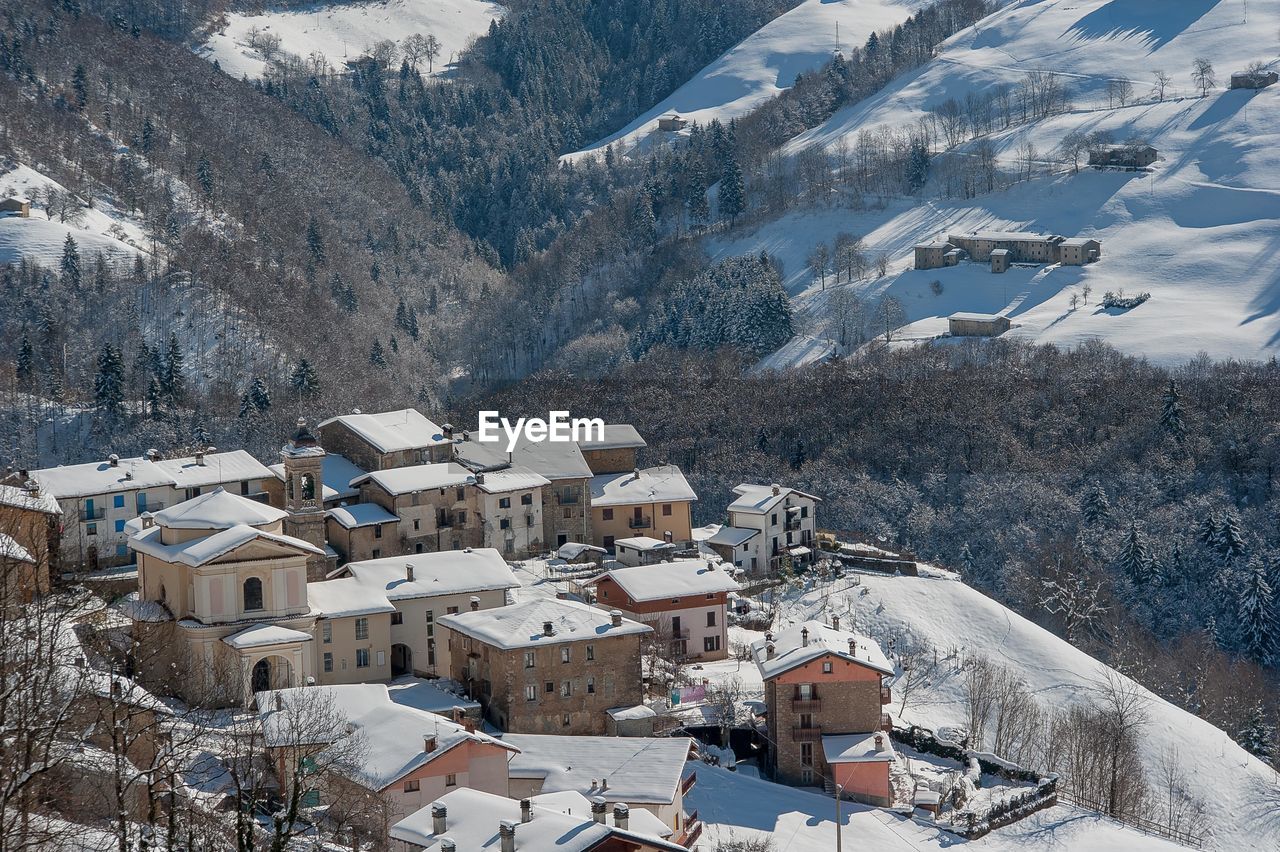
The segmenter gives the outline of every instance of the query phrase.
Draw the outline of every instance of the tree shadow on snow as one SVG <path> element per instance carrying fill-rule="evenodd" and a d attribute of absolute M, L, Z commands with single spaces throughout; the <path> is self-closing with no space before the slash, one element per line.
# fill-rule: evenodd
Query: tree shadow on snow
<path fill-rule="evenodd" d="M 1152 14 L 1153 0 L 1112 0 L 1078 20 L 1067 32 L 1082 40 L 1106 39 L 1135 40 L 1152 52 L 1188 29 L 1217 4 L 1217 0 L 1160 0 L 1158 16 Z"/>

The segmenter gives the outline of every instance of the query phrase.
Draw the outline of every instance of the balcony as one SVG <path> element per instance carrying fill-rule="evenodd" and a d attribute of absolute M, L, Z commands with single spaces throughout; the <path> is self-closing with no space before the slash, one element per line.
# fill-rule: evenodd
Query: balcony
<path fill-rule="evenodd" d="M 91 510 L 82 508 L 79 513 L 79 519 L 83 522 L 89 522 L 101 520 L 105 517 L 105 508 L 96 508 Z"/>
<path fill-rule="evenodd" d="M 681 791 L 682 795 L 687 794 L 692 787 L 696 785 L 697 777 L 695 771 L 688 776 L 682 779 L 681 786 Z M 691 816 L 690 821 L 694 821 L 696 818 L 696 812 L 693 816 Z"/>
<path fill-rule="evenodd" d="M 679 845 L 687 849 L 694 849 L 703 832 L 703 823 L 697 818 L 697 814 L 695 811 L 686 822 L 686 826 L 679 838 Z"/>
<path fill-rule="evenodd" d="M 880 690 L 880 701 L 881 705 L 887 705 L 892 703 L 892 694 L 891 687 L 886 686 L 882 686 Z"/>
<path fill-rule="evenodd" d="M 793 727 L 792 732 L 792 739 L 796 742 L 816 742 L 821 740 L 823 730 L 819 727 Z"/>
<path fill-rule="evenodd" d="M 892 730 L 892 721 L 890 715 L 884 712 L 881 716 L 881 730 L 888 732 Z"/>
<path fill-rule="evenodd" d="M 570 493 L 561 493 L 556 495 L 556 501 L 558 505 L 567 506 L 578 505 L 581 501 L 580 495 L 576 492 Z"/>
<path fill-rule="evenodd" d="M 802 520 L 798 517 L 788 517 L 784 524 L 784 530 L 789 531 L 796 531 L 802 529 Z"/>
<path fill-rule="evenodd" d="M 649 529 L 652 525 L 652 519 L 649 517 L 631 517 L 628 522 L 629 528 L 634 530 L 639 529 Z"/>
<path fill-rule="evenodd" d="M 817 698 L 801 698 L 797 697 L 792 699 L 792 711 L 798 713 L 812 713 L 821 712 L 821 699 Z"/>

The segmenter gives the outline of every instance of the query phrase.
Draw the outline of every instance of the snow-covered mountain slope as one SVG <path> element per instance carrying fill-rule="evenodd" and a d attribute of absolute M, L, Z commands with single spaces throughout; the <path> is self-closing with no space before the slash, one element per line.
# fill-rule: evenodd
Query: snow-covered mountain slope
<path fill-rule="evenodd" d="M 782 624 L 838 614 L 842 623 L 886 645 L 891 638 L 900 644 L 909 636 L 932 644 L 942 657 L 954 649 L 962 656 L 981 654 L 1016 673 L 1044 708 L 1057 708 L 1094 700 L 1111 669 L 1059 638 L 941 571 L 935 576 L 909 577 L 863 574 L 814 587 L 787 598 L 780 611 Z M 1239 747 L 1221 730 L 1148 692 L 1148 722 L 1141 736 L 1141 754 L 1150 779 L 1154 784 L 1162 756 L 1175 752 L 1185 775 L 1186 788 L 1202 807 L 1209 826 L 1206 846 L 1219 850 L 1280 848 L 1280 780 L 1275 771 Z M 967 725 L 967 695 L 963 674 L 943 661 L 938 675 L 911 694 L 904 714 L 897 699 L 891 709 L 895 717 L 932 728 Z M 1087 845 L 1058 848 L 1097 848 Z M 717 669 L 715 676 L 730 676 Z"/>
<path fill-rule="evenodd" d="M 707 837 L 716 842 L 772 837 L 775 849 L 790 852 L 831 852 L 835 847 L 835 807 L 834 798 L 807 790 L 785 787 L 752 777 L 745 771 L 734 773 L 723 768 L 697 767 L 698 781 L 686 801 L 707 825 Z M 963 846 L 987 852 L 1059 852 L 1063 850 L 1095 852 L 1172 852 L 1186 848 L 1133 830 L 1090 812 L 1063 805 L 1045 810 Z M 841 832 L 844 849 L 895 852 L 946 849 L 960 842 L 956 836 L 883 810 L 846 802 L 841 805 Z"/>
<path fill-rule="evenodd" d="M 797 74 L 822 66 L 840 46 L 862 45 L 871 33 L 898 24 L 910 15 L 917 4 L 908 0 L 804 0 L 797 7 L 775 19 L 715 60 L 665 99 L 621 129 L 578 152 L 565 155 L 568 160 L 599 151 L 621 139 L 626 148 L 645 143 L 657 130 L 658 117 L 674 112 L 683 117 L 703 124 L 717 118 L 723 121 L 741 115 L 793 84 Z"/>
<path fill-rule="evenodd" d="M 229 13 L 220 29 L 212 34 L 199 53 L 217 62 L 230 76 L 256 78 L 263 76 L 268 64 L 261 50 L 252 43 L 256 33 L 278 36 L 280 51 L 303 59 L 320 52 L 331 67 L 340 68 L 345 60 L 360 56 L 378 41 L 391 40 L 399 45 L 410 34 L 434 35 L 440 41 L 440 51 L 434 62 L 434 74 L 444 73 L 471 40 L 487 31 L 490 21 L 502 15 L 503 6 L 488 0 L 388 0 L 384 2 L 326 5 L 303 8 L 269 10 L 261 14 Z M 424 58 L 420 71 L 427 74 L 429 66 Z"/>
<path fill-rule="evenodd" d="M 1000 83 L 1016 84 L 1030 71 L 1052 72 L 1068 86 L 1075 106 L 1071 111 L 990 135 L 1002 168 L 1011 171 L 1028 141 L 1038 152 L 1037 176 L 1001 192 L 963 199 L 889 199 L 884 210 L 863 212 L 831 208 L 792 211 L 711 245 L 717 255 L 766 249 L 779 255 L 799 307 L 813 318 L 809 334 L 823 338 L 826 294 L 803 266 L 814 245 L 844 231 L 864 236 L 869 252 L 889 256 L 890 275 L 853 286 L 868 303 L 888 293 L 904 303 L 912 337 L 928 337 L 945 330 L 945 316 L 957 310 L 1007 313 L 1016 325 L 1009 335 L 1070 345 L 1094 337 L 1163 362 L 1181 361 L 1202 350 L 1219 357 L 1265 358 L 1280 350 L 1280 265 L 1273 261 L 1280 237 L 1280 85 L 1258 91 L 1224 89 L 1231 73 L 1256 60 L 1278 67 L 1273 35 L 1280 29 L 1280 3 L 1248 3 L 1232 0 L 1025 0 L 1011 5 L 948 40 L 936 59 L 790 142 L 789 152 L 851 140 L 861 131 L 888 128 L 903 132 L 948 98 L 963 99 Z M 1001 276 L 977 264 L 927 271 L 912 271 L 912 244 L 979 227 L 1093 236 L 1102 241 L 1102 260 L 1089 267 L 1016 268 Z M 1160 158 L 1149 173 L 1071 171 L 1056 149 L 1072 131 L 1109 130 L 1117 140 L 1141 136 L 1159 149 Z M 1150 301 L 1125 313 L 1103 310 L 1096 304 L 1105 290 L 1152 293 Z M 1201 99 L 1192 82 L 1192 66 L 1198 56 L 1212 61 L 1220 84 Z M 1138 103 L 1108 108 L 1108 81 L 1130 80 Z M 1173 78 L 1162 103 L 1153 102 L 1152 82 L 1157 69 Z M 1087 284 L 1093 292 L 1088 304 L 1072 310 L 1070 302 Z M 798 354 L 814 350 L 801 341 L 792 347 Z"/>
<path fill-rule="evenodd" d="M 68 234 L 76 241 L 82 257 L 90 257 L 99 252 L 108 257 L 131 256 L 143 250 L 145 239 L 142 229 L 137 223 L 102 199 L 94 199 L 94 207 L 82 210 L 76 221 L 50 221 L 48 213 L 39 201 L 33 203 L 30 218 L 24 218 L 13 215 L 0 216 L 0 264 L 16 263 L 25 256 L 47 266 L 57 267 Z M 50 188 L 59 193 L 66 193 L 66 189 L 55 181 L 38 171 L 25 165 L 11 164 L 8 169 L 0 173 L 0 198 L 15 196 L 42 199 Z"/>

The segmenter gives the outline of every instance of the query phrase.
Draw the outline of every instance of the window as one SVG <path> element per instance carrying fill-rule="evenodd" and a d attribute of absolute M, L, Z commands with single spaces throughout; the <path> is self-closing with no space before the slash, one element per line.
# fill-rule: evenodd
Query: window
<path fill-rule="evenodd" d="M 436 658 L 435 639 L 428 639 L 428 665 L 433 666 L 436 664 Z"/>
<path fill-rule="evenodd" d="M 563 508 L 563 516 L 566 520 L 572 518 L 572 510 L 568 508 Z"/>
<path fill-rule="evenodd" d="M 706 627 L 713 627 L 717 626 L 717 615 L 715 610 L 709 610 L 706 614 Z"/>
<path fill-rule="evenodd" d="M 594 661 L 595 658 L 594 653 L 594 645 L 588 644 L 585 649 L 586 659 L 588 661 Z"/>
<path fill-rule="evenodd" d="M 827 674 L 832 673 L 833 669 L 833 665 L 831 661 L 823 661 L 822 672 Z"/>
<path fill-rule="evenodd" d="M 312 473 L 303 473 L 300 478 L 301 484 L 301 496 L 303 500 L 314 500 L 316 495 L 315 479 Z M 247 492 L 247 483 L 245 483 L 244 488 Z"/>
<path fill-rule="evenodd" d="M 385 666 L 385 651 L 379 650 L 376 654 L 377 666 L 381 668 Z"/>
<path fill-rule="evenodd" d="M 401 625 L 403 622 L 403 613 L 396 611 L 391 614 L 391 625 Z"/>
<path fill-rule="evenodd" d="M 333 655 L 330 651 L 323 654 L 323 672 L 333 672 Z"/>
<path fill-rule="evenodd" d="M 408 793 L 411 792 L 418 792 L 420 789 L 420 781 L 417 779 L 412 779 L 404 782 L 403 787 L 404 792 Z"/>
<path fill-rule="evenodd" d="M 809 510 L 808 506 L 801 506 L 800 513 L 801 518 L 808 518 Z"/>
<path fill-rule="evenodd" d="M 547 681 L 544 685 L 544 692 L 549 694 L 555 692 L 555 686 L 553 682 Z"/>
<path fill-rule="evenodd" d="M 778 521 L 777 519 L 778 517 L 776 513 L 771 514 L 771 525 L 777 525 Z"/>
<path fill-rule="evenodd" d="M 800 744 L 800 757 L 802 766 L 811 767 L 813 764 L 813 744 L 809 742 L 804 742 Z"/>
<path fill-rule="evenodd" d="M 524 668 L 534 668 L 536 665 L 536 652 L 532 651 L 526 651 L 524 654 Z"/>
<path fill-rule="evenodd" d="M 456 614 L 459 612 L 459 608 L 456 606 L 448 606 L 447 609 L 447 614 Z"/>
<path fill-rule="evenodd" d="M 455 520 L 455 524 L 458 526 L 465 526 L 466 522 L 466 511 L 460 511 L 456 513 Z M 454 549 L 458 549 L 455 543 Z"/>
<path fill-rule="evenodd" d="M 531 493 L 521 494 L 521 504 L 527 506 L 532 505 L 533 501 Z"/>
<path fill-rule="evenodd" d="M 457 786 L 457 779 L 456 774 L 446 774 L 445 779 L 445 787 L 453 787 Z"/>
<path fill-rule="evenodd" d="M 370 657 L 368 649 L 356 649 L 356 668 L 367 668 L 370 664 Z"/>
<path fill-rule="evenodd" d="M 243 609 L 247 611 L 263 610 L 264 606 L 262 581 L 258 578 L 252 577 L 244 581 L 243 588 Z"/>
<path fill-rule="evenodd" d="M 570 714 L 565 713 L 562 717 L 562 726 L 567 727 L 571 725 L 571 718 Z"/>
<path fill-rule="evenodd" d="M 116 554 L 117 558 L 122 558 L 127 556 L 128 552 L 128 545 L 124 542 L 119 542 L 116 546 Z"/>
<path fill-rule="evenodd" d="M 704 637 L 704 652 L 715 652 L 720 650 L 720 635 L 710 636 Z"/>
<path fill-rule="evenodd" d="M 571 662 L 571 649 L 567 646 L 561 648 L 560 653 L 561 663 L 567 663 Z"/>
<path fill-rule="evenodd" d="M 413 519 L 413 531 L 420 531 L 420 519 Z"/>
<path fill-rule="evenodd" d="M 121 533 L 125 531 L 125 522 L 122 518 L 114 521 L 114 528 L 116 533 Z"/>
<path fill-rule="evenodd" d="M 322 623 L 322 642 L 328 644 L 332 642 L 332 623 L 328 620 L 324 620 Z"/>
<path fill-rule="evenodd" d="M 499 508 L 505 509 L 509 509 L 511 506 L 511 501 L 509 497 L 504 497 L 499 499 L 498 504 Z"/>
<path fill-rule="evenodd" d="M 88 523 L 86 529 L 86 536 L 96 536 L 97 532 L 97 523 Z"/>
<path fill-rule="evenodd" d="M 246 480 L 247 481 L 241 481 L 240 486 L 240 494 L 243 496 L 249 496 L 249 487 L 250 483 Z"/>
<path fill-rule="evenodd" d="M 124 508 L 124 495 L 115 495 L 113 498 L 113 508 Z"/>
<path fill-rule="evenodd" d="M 465 502 L 465 487 L 456 487 L 455 502 Z"/>
<path fill-rule="evenodd" d="M 362 640 L 368 639 L 369 632 L 368 629 L 368 617 L 358 617 L 355 621 L 355 639 Z"/>
<path fill-rule="evenodd" d="M 527 685 L 525 688 L 525 701 L 537 701 L 537 689 L 536 685 Z"/>
<path fill-rule="evenodd" d="M 809 683 L 798 683 L 795 689 L 795 698 L 802 700 L 811 700 L 814 696 L 813 684 Z"/>
<path fill-rule="evenodd" d="M 508 518 L 501 518 L 500 521 L 500 529 L 506 530 L 511 528 L 511 520 Z"/>
<path fill-rule="evenodd" d="M 672 504 L 662 504 L 662 516 L 672 516 Z"/>
<path fill-rule="evenodd" d="M 374 535 L 375 539 L 381 539 L 383 536 L 383 528 L 381 524 L 374 526 Z"/>
<path fill-rule="evenodd" d="M 610 521 L 614 519 L 614 512 L 612 508 L 602 508 L 602 519 L 606 521 Z"/>
<path fill-rule="evenodd" d="M 604 536 L 602 544 L 606 550 L 612 549 L 614 545 L 615 537 L 613 536 Z"/>
<path fill-rule="evenodd" d="M 564 680 L 561 685 L 560 695 L 563 697 L 570 697 L 572 694 L 572 681 L 568 680 Z"/>
<path fill-rule="evenodd" d="M 424 552 L 424 548 L 422 542 L 415 543 L 415 553 L 420 554 Z"/>
<path fill-rule="evenodd" d="M 371 558 L 377 559 L 381 557 L 381 552 L 379 548 L 374 548 L 371 552 Z"/>
<path fill-rule="evenodd" d="M 588 678 L 586 684 L 586 692 L 589 694 L 595 694 L 595 683 L 594 678 Z"/>

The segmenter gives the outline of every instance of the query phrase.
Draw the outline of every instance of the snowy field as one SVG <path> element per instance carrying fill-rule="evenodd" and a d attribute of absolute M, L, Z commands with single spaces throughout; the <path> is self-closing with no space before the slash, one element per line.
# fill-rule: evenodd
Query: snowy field
<path fill-rule="evenodd" d="M 99 252 L 110 258 L 130 257 L 142 250 L 146 242 L 143 232 L 138 224 L 103 200 L 95 198 L 94 207 L 83 211 L 83 218 L 78 222 L 51 221 L 41 202 L 33 203 L 30 218 L 23 218 L 13 215 L 0 216 L 0 264 L 16 263 L 24 256 L 56 268 L 61 257 L 66 237 L 70 234 L 78 245 L 82 258 L 88 258 Z M 50 187 L 59 192 L 66 192 L 65 188 L 47 176 L 25 165 L 9 163 L 7 170 L 0 172 L 0 197 L 20 196 L 41 199 Z"/>
<path fill-rule="evenodd" d="M 793 84 L 797 75 L 820 66 L 831 58 L 837 48 L 863 44 L 872 32 L 897 25 L 910 15 L 918 4 L 909 0 L 804 0 L 798 7 L 770 22 L 714 61 L 665 99 L 620 130 L 580 151 L 565 156 L 570 159 L 601 150 L 620 139 L 626 148 L 643 143 L 656 131 L 658 117 L 673 112 L 702 124 L 717 118 L 724 121 L 745 113 Z"/>
<path fill-rule="evenodd" d="M 389 0 L 385 2 L 330 5 L 323 4 L 287 10 L 270 10 L 262 14 L 231 13 L 225 16 L 225 25 L 212 34 L 199 52 L 208 59 L 217 60 L 223 71 L 234 77 L 260 78 L 268 66 L 261 52 L 250 45 L 251 30 L 278 36 L 281 51 L 304 59 L 314 53 L 322 53 L 331 67 L 340 68 L 345 60 L 360 56 L 378 41 L 390 40 L 400 44 L 410 34 L 434 35 L 442 46 L 433 66 L 435 75 L 447 72 L 460 52 L 477 36 L 487 32 L 490 21 L 501 16 L 503 7 L 487 0 Z M 420 71 L 426 75 L 429 64 L 423 60 Z"/>
<path fill-rule="evenodd" d="M 1280 237 L 1280 85 L 1259 91 L 1224 89 L 1230 74 L 1257 59 L 1279 68 L 1274 41 L 1256 35 L 1280 31 L 1280 4 L 1248 3 L 1248 22 L 1239 0 L 1171 0 L 1157 4 L 1131 0 L 1031 0 L 1009 6 L 949 40 L 936 59 L 790 142 L 788 152 L 852 141 L 862 130 L 909 128 L 933 105 L 1002 83 L 1016 84 L 1030 70 L 1053 72 L 1070 88 L 1075 108 L 1065 114 L 1010 128 L 990 137 L 1003 169 L 1012 171 L 1019 147 L 1030 141 L 1040 154 L 1039 176 L 1004 191 L 968 199 L 888 199 L 883 210 L 811 209 L 793 211 L 709 244 L 716 257 L 766 250 L 779 257 L 809 338 L 825 340 L 826 295 L 804 266 L 815 243 L 845 231 L 863 236 L 870 256 L 884 253 L 891 263 L 888 276 L 852 285 L 868 304 L 887 293 L 903 301 L 912 337 L 927 338 L 945 329 L 945 316 L 955 311 L 1006 312 L 1017 326 L 1009 335 L 1068 345 L 1096 338 L 1165 363 L 1183 361 L 1202 350 L 1216 357 L 1267 358 L 1280 350 L 1280 265 L 1273 260 Z M 993 275 L 982 265 L 912 272 L 911 246 L 953 230 L 1012 229 L 1096 237 L 1102 241 L 1102 260 L 1084 269 L 1055 267 Z M 1117 140 L 1142 136 L 1159 150 L 1159 159 L 1149 173 L 1083 171 L 1071 175 L 1054 150 L 1071 130 L 1109 130 Z M 1096 303 L 1104 292 L 1152 293 L 1151 301 L 1125 313 L 1102 311 Z M 1220 86 L 1201 99 L 1191 83 L 1193 60 L 1211 57 Z M 1129 79 L 1140 102 L 1116 110 L 1106 107 L 1109 79 Z M 770 360 L 773 366 L 813 360 L 814 341 L 801 339 Z M 1158 68 L 1173 78 L 1163 103 L 1151 102 L 1152 78 Z M 1070 300 L 1087 285 L 1093 292 L 1088 304 L 1072 310 Z"/>

